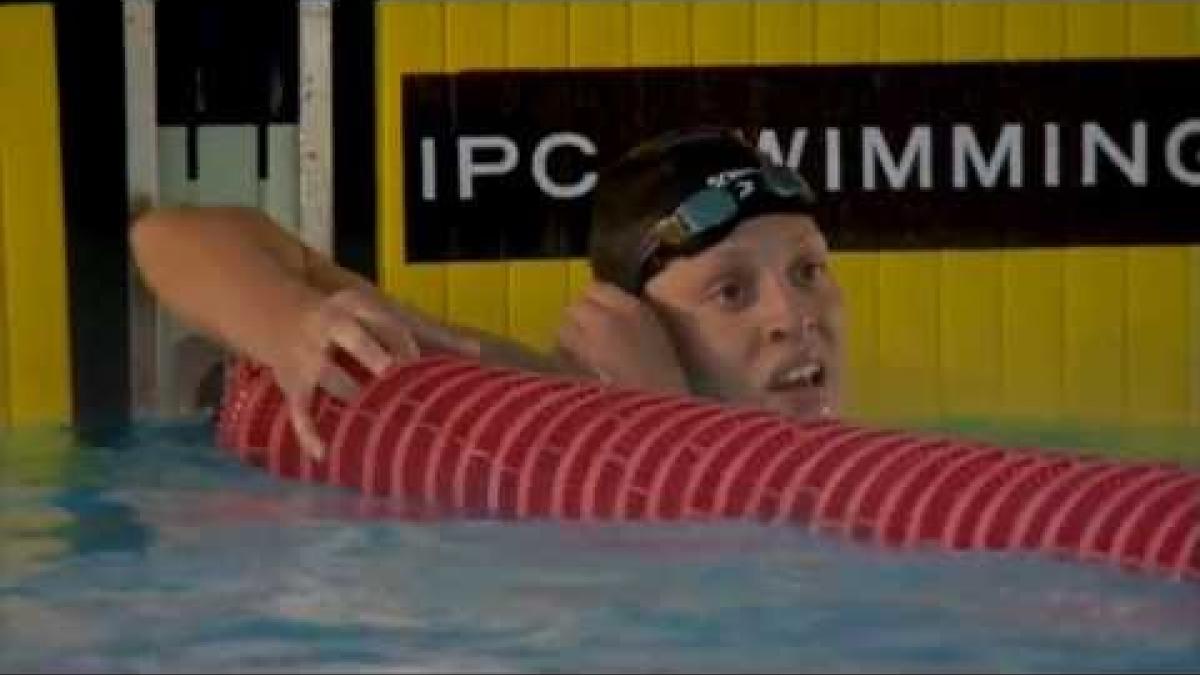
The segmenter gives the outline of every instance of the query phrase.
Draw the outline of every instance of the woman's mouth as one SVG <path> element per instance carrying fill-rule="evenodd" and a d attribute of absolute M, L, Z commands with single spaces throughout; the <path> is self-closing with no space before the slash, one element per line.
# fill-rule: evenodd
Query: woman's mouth
<path fill-rule="evenodd" d="M 826 379 L 826 370 L 823 364 L 815 361 L 810 361 L 805 363 L 787 366 L 776 371 L 768 383 L 768 390 L 783 392 L 797 389 L 820 388 L 824 386 Z"/>
<path fill-rule="evenodd" d="M 777 402 L 775 407 L 788 414 L 803 418 L 828 417 L 833 415 L 833 402 L 828 389 L 829 375 L 825 364 L 815 360 L 807 360 L 799 363 L 793 362 L 775 370 L 768 382 L 766 388 L 768 395 Z"/>

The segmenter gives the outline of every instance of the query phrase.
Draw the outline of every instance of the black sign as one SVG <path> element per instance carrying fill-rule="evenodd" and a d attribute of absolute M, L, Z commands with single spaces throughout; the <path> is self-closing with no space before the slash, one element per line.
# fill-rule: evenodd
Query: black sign
<path fill-rule="evenodd" d="M 1115 244 L 1200 243 L 1200 73 L 1200 59 L 928 65 L 814 66 L 471 72 L 455 75 L 406 75 L 403 84 L 407 251 L 412 261 L 556 257 L 585 253 L 590 193 L 597 169 L 640 141 L 668 129 L 712 123 L 740 127 L 766 151 L 798 169 L 824 194 L 823 224 L 836 250 L 983 248 Z"/>

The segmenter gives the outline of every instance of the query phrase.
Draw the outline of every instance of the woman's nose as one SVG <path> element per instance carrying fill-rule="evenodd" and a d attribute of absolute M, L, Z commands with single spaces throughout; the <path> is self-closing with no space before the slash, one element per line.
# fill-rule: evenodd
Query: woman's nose
<path fill-rule="evenodd" d="M 798 290 L 789 285 L 775 284 L 768 297 L 764 299 L 767 305 L 764 315 L 767 336 L 770 342 L 778 342 L 798 339 L 803 341 L 811 338 L 817 329 L 817 311 L 811 300 Z"/>
<path fill-rule="evenodd" d="M 768 337 L 771 342 L 783 342 L 793 339 L 807 340 L 813 335 L 816 329 L 816 319 L 804 314 L 797 317 L 797 321 L 787 322 L 776 322 L 768 328 Z"/>

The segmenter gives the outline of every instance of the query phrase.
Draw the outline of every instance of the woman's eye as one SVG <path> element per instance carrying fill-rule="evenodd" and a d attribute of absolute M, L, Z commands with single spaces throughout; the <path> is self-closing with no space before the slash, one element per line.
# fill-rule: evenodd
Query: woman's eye
<path fill-rule="evenodd" d="M 793 269 L 793 282 L 799 285 L 810 285 L 821 279 L 825 272 L 825 264 L 820 262 L 804 262 L 798 264 Z"/>
<path fill-rule="evenodd" d="M 744 285 L 736 282 L 726 282 L 717 286 L 714 293 L 715 299 L 724 307 L 736 307 L 741 305 L 745 301 L 746 291 Z"/>

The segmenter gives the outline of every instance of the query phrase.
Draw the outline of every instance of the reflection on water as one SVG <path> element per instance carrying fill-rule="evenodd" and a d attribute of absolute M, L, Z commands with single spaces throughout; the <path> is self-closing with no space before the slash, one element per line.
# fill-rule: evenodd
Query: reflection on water
<path fill-rule="evenodd" d="M 333 489 L 289 484 L 244 469 L 210 448 L 204 426 L 142 427 L 80 449 L 57 436 L 7 437 L 0 452 L 7 459 L 0 487 L 0 671 L 261 670 L 511 671 L 612 670 L 728 671 L 863 670 L 905 671 L 1192 670 L 1200 669 L 1200 588 L 1092 566 L 1012 556 L 894 553 L 829 539 L 792 528 L 739 524 L 660 526 L 562 526 L 551 523 L 424 522 L 394 518 L 398 509 Z M 29 440 L 59 443 L 54 453 L 40 454 Z"/>

